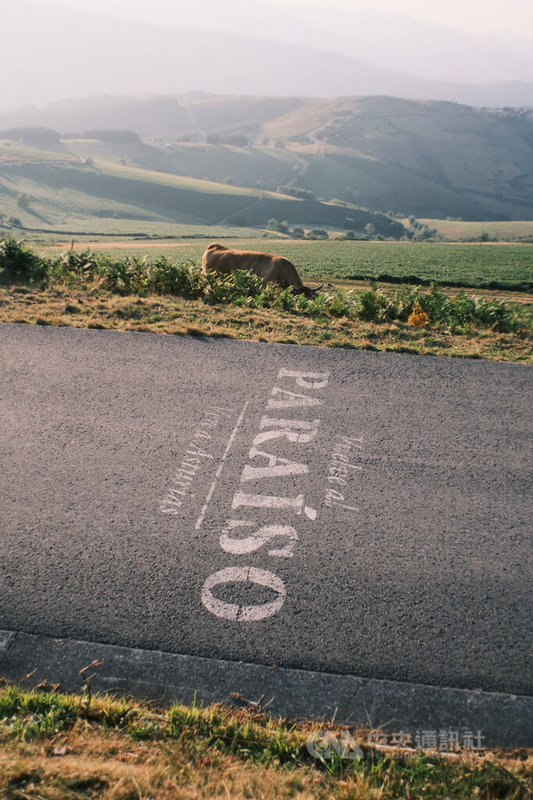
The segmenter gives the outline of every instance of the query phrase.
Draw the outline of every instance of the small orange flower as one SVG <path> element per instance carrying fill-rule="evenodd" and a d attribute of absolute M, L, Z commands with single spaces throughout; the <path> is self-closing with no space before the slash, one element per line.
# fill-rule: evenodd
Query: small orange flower
<path fill-rule="evenodd" d="M 429 326 L 430 318 L 428 314 L 422 308 L 418 300 L 414 305 L 412 313 L 409 316 L 407 320 L 407 324 L 412 327 L 423 328 Z"/>

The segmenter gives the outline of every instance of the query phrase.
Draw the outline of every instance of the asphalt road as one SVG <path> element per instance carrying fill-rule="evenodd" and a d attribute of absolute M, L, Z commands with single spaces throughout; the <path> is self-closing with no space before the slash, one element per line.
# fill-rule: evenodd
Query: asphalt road
<path fill-rule="evenodd" d="M 531 369 L 520 365 L 145 334 L 0 325 L 1 463 L 0 628 L 175 653 L 426 684 L 532 695 L 531 630 L 530 448 Z"/>

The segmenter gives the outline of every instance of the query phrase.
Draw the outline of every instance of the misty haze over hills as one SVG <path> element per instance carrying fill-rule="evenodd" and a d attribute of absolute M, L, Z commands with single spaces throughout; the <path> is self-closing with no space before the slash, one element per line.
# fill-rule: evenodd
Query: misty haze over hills
<path fill-rule="evenodd" d="M 183 28 L 164 27 L 20 0 L 4 12 L 0 61 L 1 74 L 9 76 L 0 98 L 0 111 L 91 95 L 103 95 L 200 91 L 228 94 L 331 97 L 353 95 L 382 95 L 455 101 L 480 106 L 533 106 L 533 43 L 513 37 L 476 37 L 450 28 L 371 11 L 355 11 L 255 4 L 252 17 L 240 0 L 216 6 L 206 0 L 180 4 Z"/>
<path fill-rule="evenodd" d="M 181 0 L 174 8 L 155 3 L 153 24 L 23 0 L 3 10 L 0 67 L 5 78 L 0 105 L 0 219 L 21 218 L 22 226 L 57 225 L 76 208 L 80 220 L 106 217 L 220 224 L 232 195 L 231 223 L 243 226 L 263 225 L 271 216 L 297 223 L 338 224 L 373 213 L 473 219 L 529 219 L 533 218 L 533 42 L 513 36 L 475 36 L 455 29 L 382 12 L 310 8 L 258 0 L 251 5 L 243 0 Z M 17 206 L 17 196 L 28 197 L 28 209 Z M 173 13 L 173 26 L 157 13 Z M 206 178 L 220 185 L 206 188 Z"/>
<path fill-rule="evenodd" d="M 452 27 L 419 20 L 397 13 L 387 13 L 372 8 L 352 9 L 335 7 L 334 0 L 328 9 L 302 5 L 274 4 L 260 0 L 253 0 L 253 15 L 248 0 L 229 0 L 223 4 L 209 0 L 179 0 L 180 27 L 225 32 L 256 38 L 260 32 L 261 38 L 294 45 L 339 53 L 385 69 L 402 71 L 426 80 L 488 83 L 506 81 L 533 81 L 533 40 L 509 35 L 472 35 Z"/>

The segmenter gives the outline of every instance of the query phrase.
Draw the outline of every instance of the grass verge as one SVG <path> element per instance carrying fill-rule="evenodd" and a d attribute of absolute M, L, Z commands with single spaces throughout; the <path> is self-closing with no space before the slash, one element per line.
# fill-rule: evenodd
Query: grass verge
<path fill-rule="evenodd" d="M 0 322 L 4 322 L 148 332 L 176 335 L 223 337 L 249 340 L 455 357 L 461 357 L 533 363 L 531 336 L 527 332 L 501 333 L 490 330 L 478 331 L 474 330 L 452 333 L 447 329 L 417 328 L 400 321 L 377 323 L 330 317 L 316 318 L 273 309 L 255 309 L 223 304 L 207 305 L 201 301 L 164 296 L 141 297 L 134 295 L 118 296 L 106 291 L 74 290 L 62 287 L 39 290 L 18 286 L 0 289 Z"/>
<path fill-rule="evenodd" d="M 98 797 L 104 800 L 169 800 L 173 798 L 322 798 L 392 800 L 398 798 L 482 798 L 486 800 L 520 800 L 532 797 L 533 757 L 530 751 L 443 754 L 390 749 L 387 753 L 367 745 L 365 731 L 350 731 L 362 749 L 362 758 L 348 760 L 339 756 L 327 761 L 310 757 L 306 744 L 312 734 L 329 730 L 339 735 L 341 731 L 330 723 L 292 722 L 271 717 L 256 709 L 237 709 L 216 705 L 205 707 L 175 705 L 166 709 L 128 699 L 63 694 L 52 690 L 27 690 L 13 684 L 0 687 L 0 796 L 6 800 L 24 800 L 28 798 L 78 800 Z"/>
<path fill-rule="evenodd" d="M 359 290 L 331 287 L 310 299 L 270 284 L 265 288 L 258 277 L 241 271 L 228 276 L 204 275 L 193 262 L 176 263 L 161 255 L 152 262 L 146 257 L 117 257 L 70 250 L 53 260 L 42 258 L 13 240 L 0 241 L 0 304 L 0 321 L 52 325 L 230 337 L 251 340 L 529 362 L 533 360 L 531 345 L 533 309 L 530 303 L 443 291 L 434 284 L 429 290 L 405 286 L 383 290 L 375 284 Z"/>

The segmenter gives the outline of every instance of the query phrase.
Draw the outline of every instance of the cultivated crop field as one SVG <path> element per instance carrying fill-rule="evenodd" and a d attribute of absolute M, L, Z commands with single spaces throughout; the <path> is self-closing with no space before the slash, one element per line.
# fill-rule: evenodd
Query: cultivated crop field
<path fill-rule="evenodd" d="M 263 250 L 286 256 L 295 264 L 302 275 L 313 280 L 323 279 L 357 280 L 374 278 L 383 281 L 415 283 L 435 281 L 442 285 L 531 291 L 533 287 L 533 245 L 416 243 L 337 241 L 268 240 L 262 239 L 225 239 L 224 244 L 230 247 Z M 174 261 L 200 260 L 209 239 L 197 239 L 192 242 L 136 242 L 90 243 L 91 249 L 115 255 L 148 255 L 151 260 L 162 254 Z M 55 255 L 67 246 L 66 242 L 53 248 L 48 245 L 39 248 L 42 253 Z M 77 243 L 76 249 L 86 248 L 89 243 Z"/>

